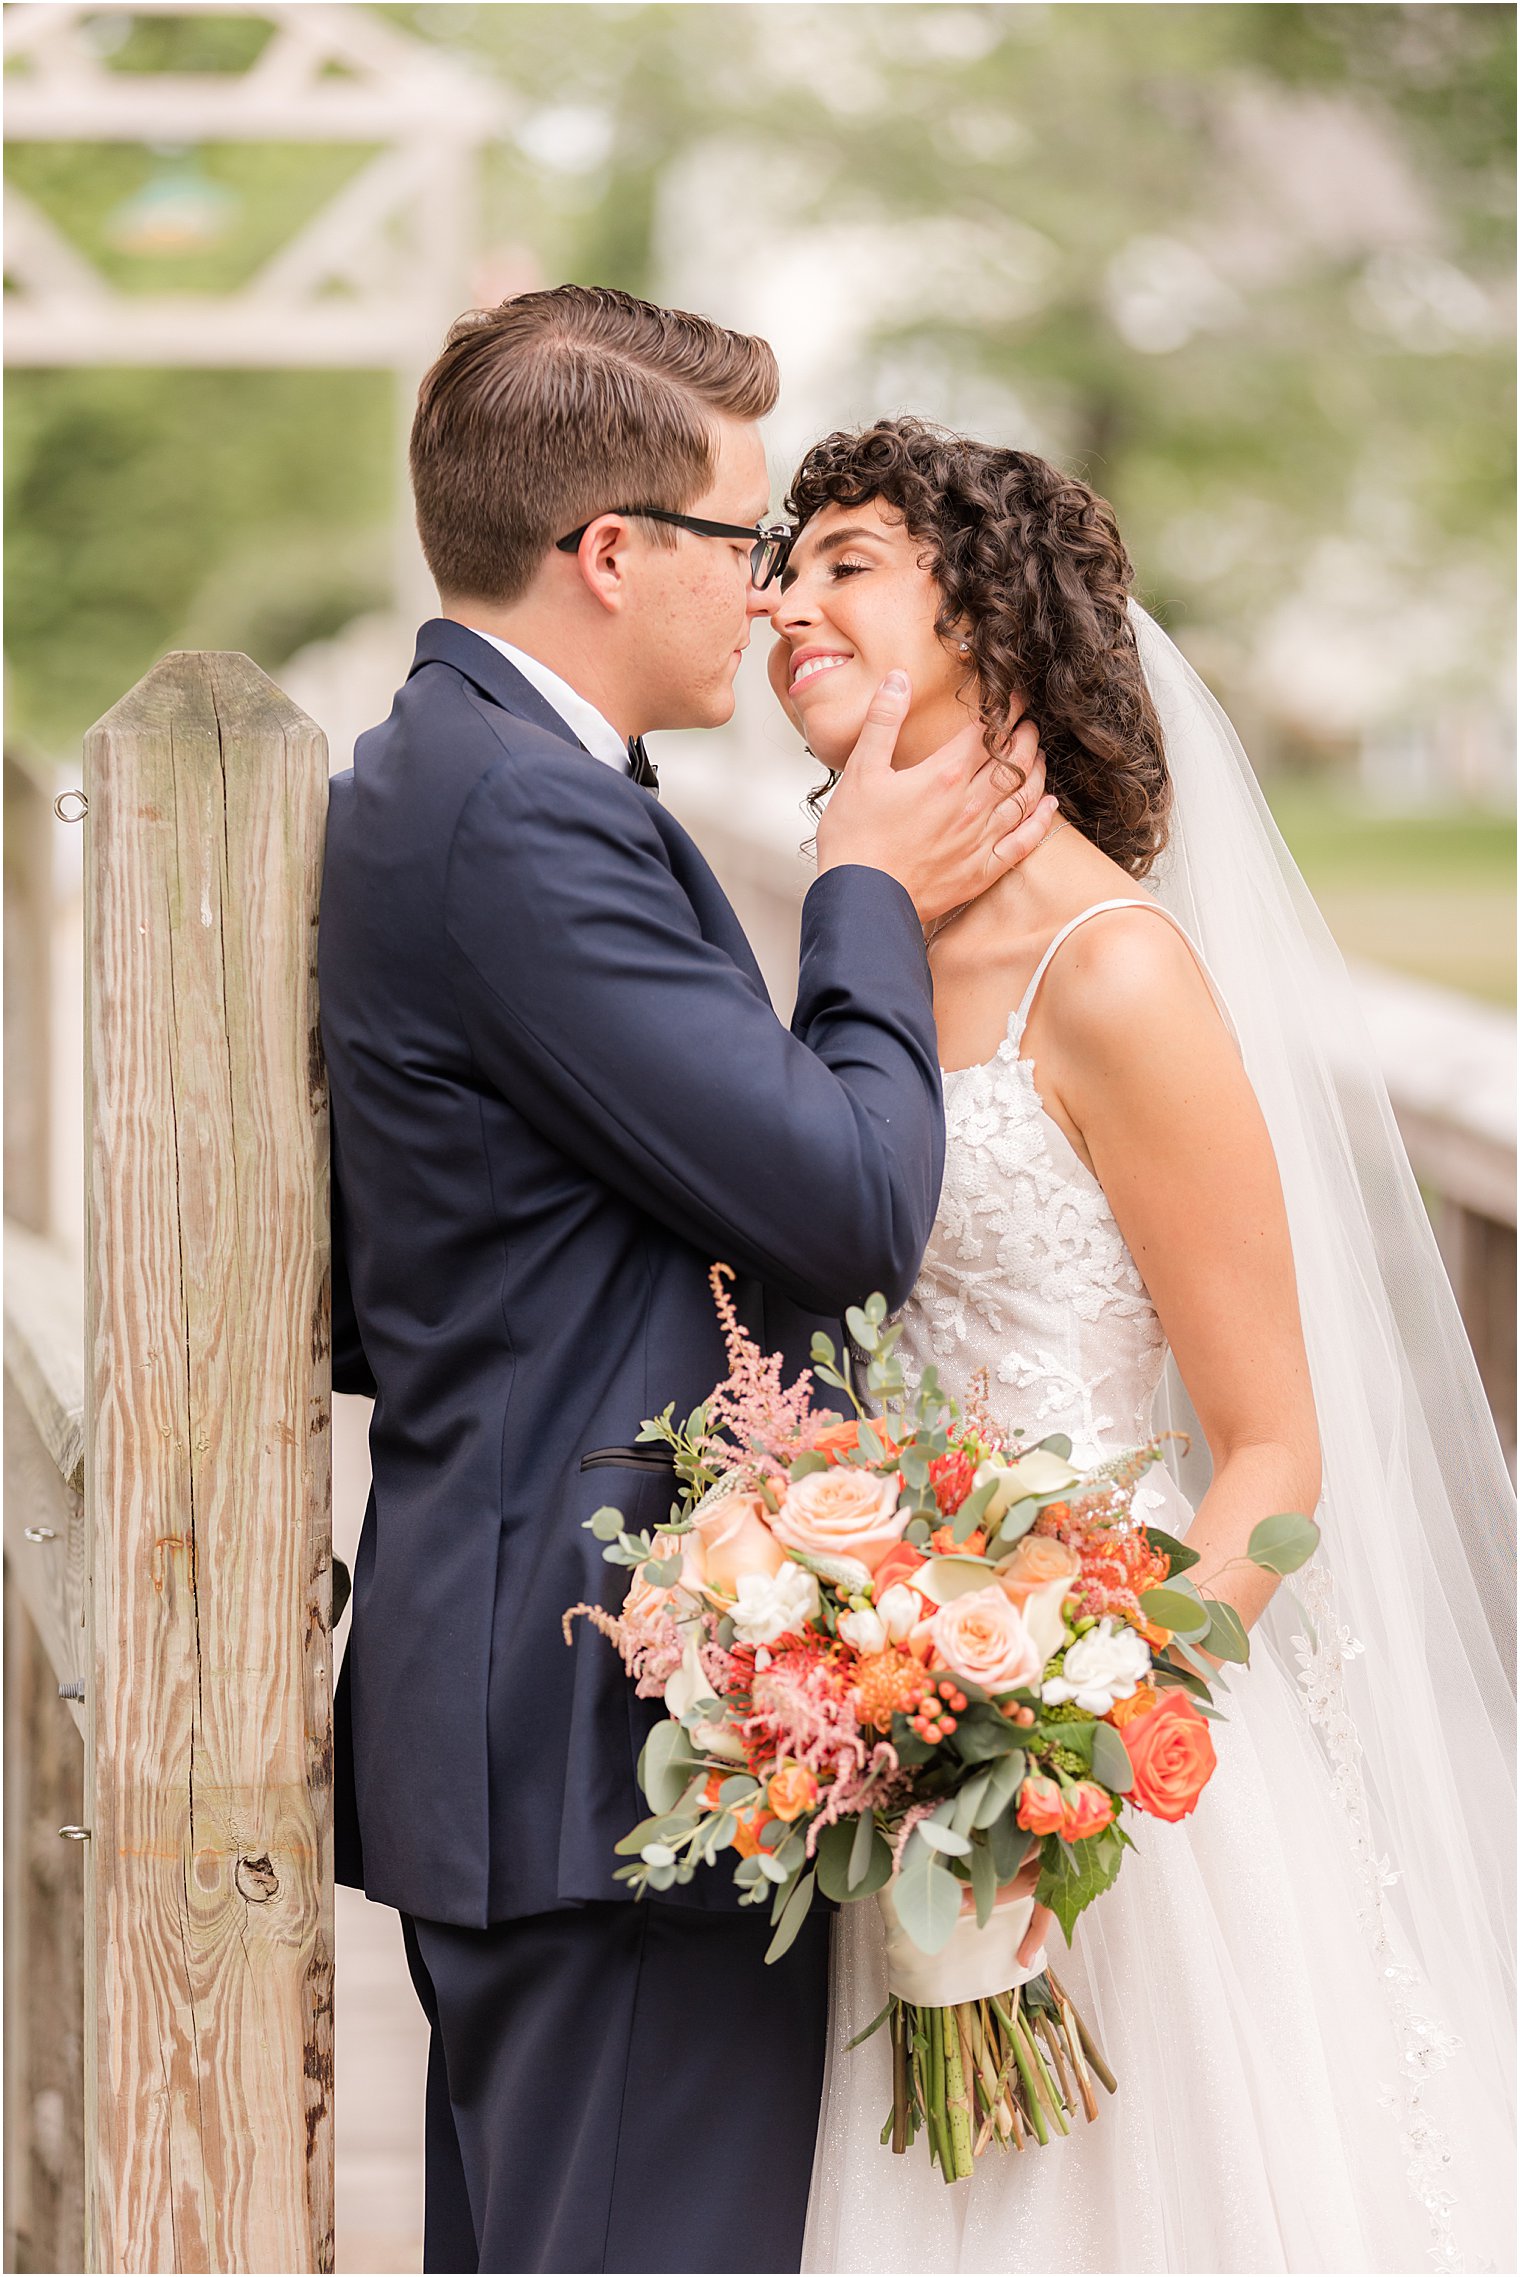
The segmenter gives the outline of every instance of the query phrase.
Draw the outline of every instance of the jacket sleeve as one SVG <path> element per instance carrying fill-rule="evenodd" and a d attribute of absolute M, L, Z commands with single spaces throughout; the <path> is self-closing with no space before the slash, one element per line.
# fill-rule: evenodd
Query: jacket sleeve
<path fill-rule="evenodd" d="M 911 1289 L 933 1223 L 943 1165 L 943 1115 L 929 974 L 919 924 L 907 893 L 882 873 L 860 867 L 831 871 L 815 882 L 804 903 L 800 995 L 790 1034 L 746 974 L 704 937 L 645 803 L 624 786 L 497 765 L 479 782 L 462 812 L 451 852 L 445 917 L 459 1011 L 476 1061 L 493 1086 L 566 1154 L 706 1253 L 767 1280 L 807 1308 L 835 1314 L 879 1288 L 895 1306 Z"/>
<path fill-rule="evenodd" d="M 345 1214 L 335 1161 L 331 1173 L 331 1302 L 332 1324 L 332 1385 L 335 1392 L 375 1397 L 377 1388 L 360 1335 L 347 1264 Z"/>

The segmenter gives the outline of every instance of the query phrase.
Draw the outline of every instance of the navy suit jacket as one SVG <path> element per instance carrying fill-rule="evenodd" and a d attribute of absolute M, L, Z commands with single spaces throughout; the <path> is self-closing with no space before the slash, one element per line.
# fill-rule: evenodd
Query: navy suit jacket
<path fill-rule="evenodd" d="M 683 1415 L 727 1372 L 706 1276 L 715 1257 L 735 1268 L 740 1316 L 793 1375 L 807 1364 L 812 1333 L 877 1288 L 898 1305 L 911 1287 L 933 1222 L 943 1164 L 943 1120 L 928 965 L 910 897 L 882 872 L 844 867 L 816 880 L 804 903 L 800 990 L 791 1034 L 778 1020 L 739 922 L 695 844 L 651 794 L 586 752 L 541 695 L 490 645 L 457 623 L 431 621 L 388 720 L 359 739 L 353 768 L 332 781 L 319 941 L 321 1016 L 333 1111 L 334 1384 L 373 1395 L 373 1489 L 354 1571 L 352 1630 L 337 1699 L 339 1875 L 405 1912 L 467 1927 L 624 1894 L 613 1845 L 645 1812 L 634 1765 L 659 1704 L 637 1701 L 613 1648 L 584 1622 L 566 1647 L 560 1617 L 577 1600 L 617 1605 L 627 1582 L 582 1522 L 608 1500 L 638 1529 L 666 1516 L 668 1476 L 579 1467 L 587 1450 L 632 1442 L 642 1419 L 672 1402 Z M 723 1907 L 734 1902 L 727 1874 L 710 1873 L 671 1897 Z"/>

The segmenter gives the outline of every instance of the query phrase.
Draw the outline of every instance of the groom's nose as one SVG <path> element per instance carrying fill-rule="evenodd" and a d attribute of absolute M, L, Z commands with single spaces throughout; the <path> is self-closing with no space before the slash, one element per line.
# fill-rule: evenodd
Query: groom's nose
<path fill-rule="evenodd" d="M 748 591 L 747 610 L 750 617 L 772 618 L 782 598 L 778 581 L 774 580 L 763 589 L 751 584 Z"/>

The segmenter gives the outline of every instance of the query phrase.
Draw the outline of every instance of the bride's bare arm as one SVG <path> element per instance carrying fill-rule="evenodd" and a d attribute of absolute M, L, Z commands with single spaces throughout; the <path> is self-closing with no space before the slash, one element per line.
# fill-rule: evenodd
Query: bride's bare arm
<path fill-rule="evenodd" d="M 1186 942 L 1162 918 L 1118 911 L 1080 929 L 1054 962 L 1047 980 L 1039 1079 L 1048 1103 L 1053 1090 L 1092 1165 L 1149 1290 L 1208 1442 L 1215 1475 L 1188 1535 L 1201 1556 L 1200 1583 L 1243 1554 L 1252 1528 L 1265 1515 L 1290 1509 L 1312 1514 L 1320 1491 L 1319 1444 L 1280 1181 L 1266 1125 L 1231 1038 Z M 1250 1624 L 1273 1592 L 1271 1578 L 1250 1565 L 1234 1565 L 1213 1586 Z"/>

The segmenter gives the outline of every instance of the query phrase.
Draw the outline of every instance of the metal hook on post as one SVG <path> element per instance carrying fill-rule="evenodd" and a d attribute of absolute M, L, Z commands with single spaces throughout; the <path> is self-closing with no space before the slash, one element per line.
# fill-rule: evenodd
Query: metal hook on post
<path fill-rule="evenodd" d="M 54 814 L 62 823 L 81 823 L 88 813 L 89 802 L 86 794 L 79 788 L 62 791 L 52 801 Z M 77 802 L 77 811 L 66 811 L 69 802 Z"/>

